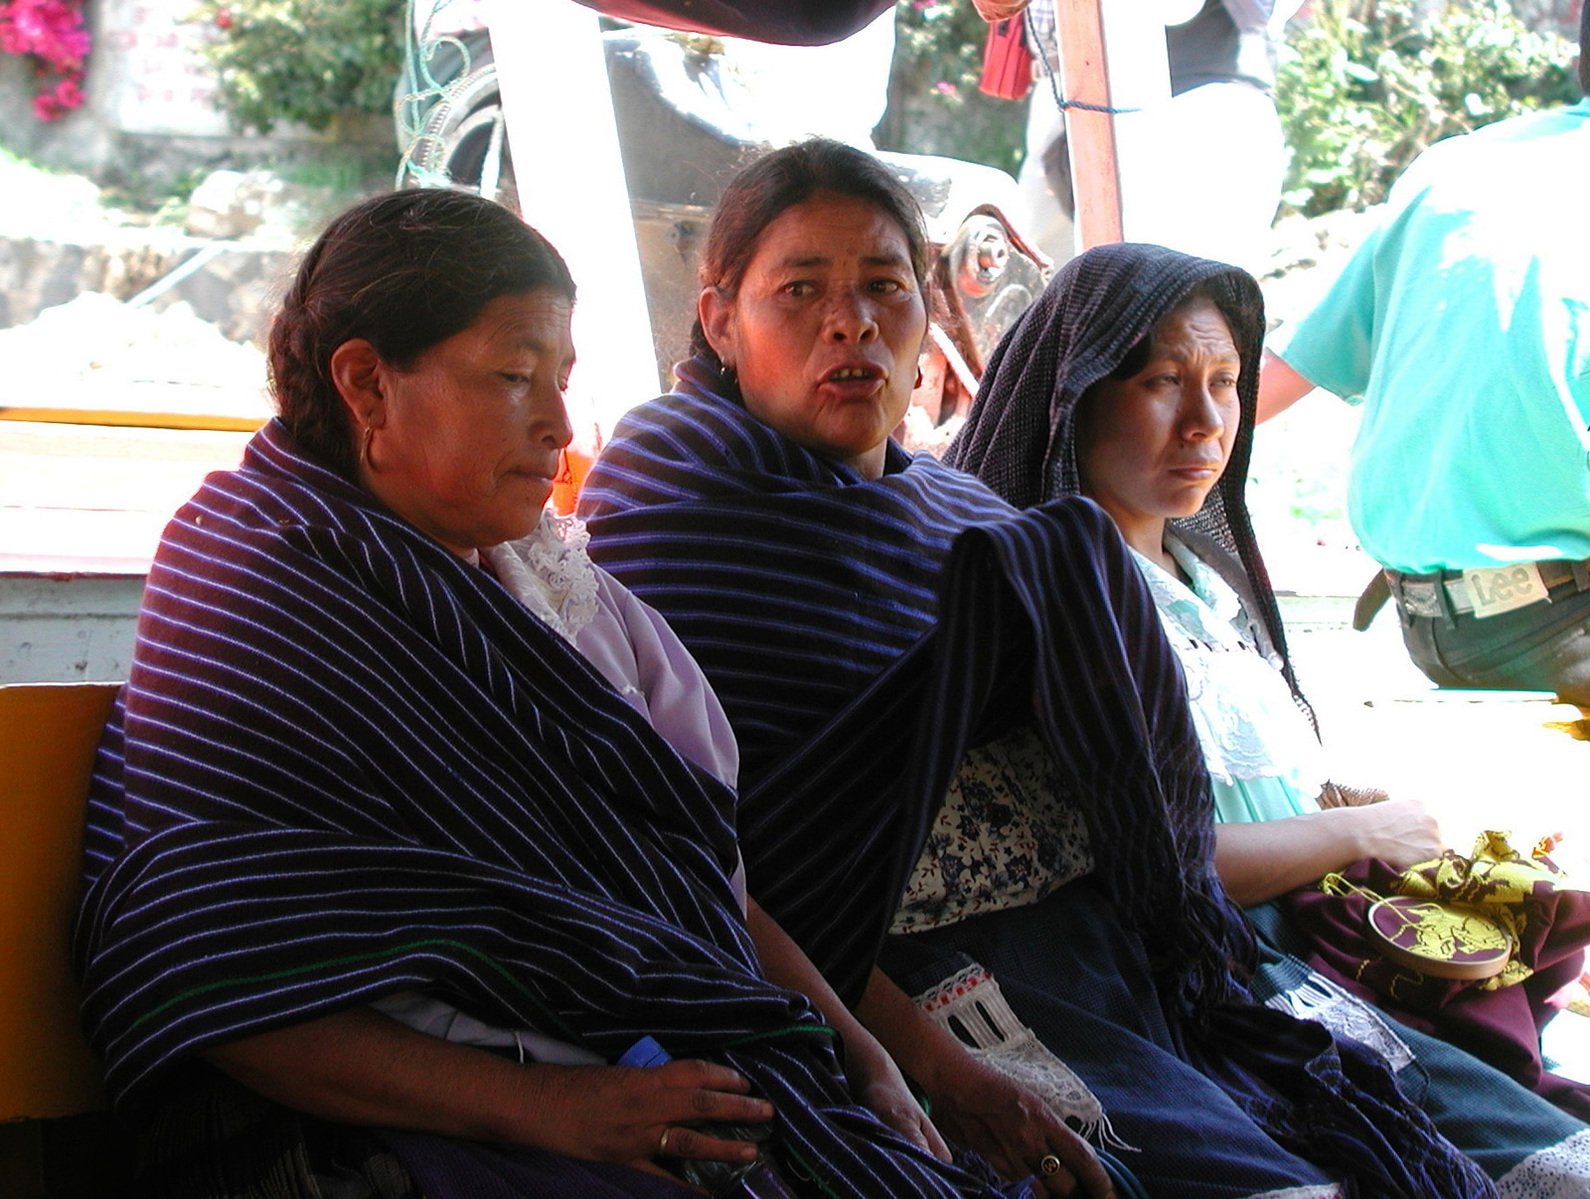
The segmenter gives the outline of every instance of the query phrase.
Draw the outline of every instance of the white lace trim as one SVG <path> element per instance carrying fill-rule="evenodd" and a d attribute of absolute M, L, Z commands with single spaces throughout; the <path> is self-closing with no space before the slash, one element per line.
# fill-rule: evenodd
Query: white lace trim
<path fill-rule="evenodd" d="M 585 550 L 590 538 L 584 522 L 573 516 L 561 516 L 547 509 L 534 531 L 522 539 L 493 546 L 484 551 L 501 581 L 526 607 L 572 644 L 596 615 L 598 604 L 596 571 Z"/>
<path fill-rule="evenodd" d="M 1314 1020 L 1338 1036 L 1350 1038 L 1377 1052 L 1395 1072 L 1399 1072 L 1416 1059 L 1413 1052 L 1374 1008 L 1324 977 L 1311 971 L 1306 979 L 1292 990 L 1278 993 L 1265 1001 L 1267 1006 L 1302 1019 Z"/>
<path fill-rule="evenodd" d="M 1304 793 L 1313 796 L 1326 776 L 1320 745 L 1293 699 L 1277 664 L 1266 659 L 1243 629 L 1249 623 L 1238 595 L 1217 573 L 1174 539 L 1167 538 L 1166 547 L 1190 579 L 1191 587 L 1142 554 L 1136 554 L 1160 614 L 1162 624 L 1182 667 L 1194 723 L 1211 777 L 1228 785 L 1239 779 L 1284 778 Z"/>
<path fill-rule="evenodd" d="M 1248 1199 L 1346 1199 L 1346 1193 L 1336 1184 L 1321 1184 L 1279 1189 L 1255 1194 Z"/>
<path fill-rule="evenodd" d="M 1581 1199 L 1590 1193 L 1590 1130 L 1579 1132 L 1556 1145 L 1532 1154 L 1502 1177 L 1497 1184 L 1499 1199 Z"/>
<path fill-rule="evenodd" d="M 921 1009 L 965 1045 L 974 1057 L 1041 1096 L 1056 1115 L 1075 1124 L 1083 1136 L 1121 1150 L 1138 1151 L 1116 1136 L 1099 1101 L 1082 1080 L 1039 1041 L 1035 1033 L 1023 1025 L 1005 1001 L 996 981 L 982 966 L 973 963 L 914 999 Z"/>

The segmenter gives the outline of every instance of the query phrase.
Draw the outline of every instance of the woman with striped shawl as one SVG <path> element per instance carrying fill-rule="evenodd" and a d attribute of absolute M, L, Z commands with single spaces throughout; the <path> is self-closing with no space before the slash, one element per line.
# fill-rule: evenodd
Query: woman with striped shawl
<path fill-rule="evenodd" d="M 757 1170 L 728 1195 L 988 1197 L 1002 1193 L 985 1163 L 954 1164 L 892 1064 L 745 891 L 734 828 L 736 744 L 721 707 L 687 652 L 656 615 L 588 561 L 579 529 L 542 515 L 570 428 L 561 397 L 574 359 L 569 330 L 575 288 L 557 251 L 508 211 L 460 192 L 418 191 L 375 197 L 337 218 L 304 259 L 270 334 L 270 364 L 280 414 L 250 442 L 239 470 L 212 475 L 168 525 L 148 580 L 130 677 L 103 739 L 90 799 L 85 895 L 74 940 L 86 1023 L 117 1109 L 139 1132 L 138 1193 L 166 1199 L 405 1196 L 452 1199 L 534 1196 L 682 1198 L 704 1193 L 678 1176 L 713 1165 Z M 673 1059 L 647 1069 L 614 1064 L 648 1035 Z"/>
<path fill-rule="evenodd" d="M 1007 1155 L 1020 1159 L 1023 1113 L 993 1104 L 945 1043 L 900 1032 L 890 975 L 979 1045 L 982 1061 L 1012 1070 L 1081 1123 L 1102 1129 L 1101 1108 L 1149 1194 L 1182 1198 L 1488 1196 L 1495 1190 L 1399 1093 L 1389 1072 L 1363 1048 L 1249 1000 L 1243 983 L 1255 946 L 1211 870 L 1210 791 L 1175 662 L 1140 574 L 1106 514 L 1088 500 L 1065 500 L 1019 514 L 975 479 L 922 456 L 908 458 L 890 438 L 908 403 L 925 328 L 926 239 L 915 204 L 882 163 L 852 148 L 818 140 L 772 152 L 746 168 L 725 190 L 703 254 L 695 356 L 680 366 L 676 391 L 633 410 L 619 425 L 587 480 L 582 500 L 599 562 L 666 615 L 715 685 L 742 744 L 740 842 L 759 897 L 931 1097 L 935 1120 L 952 1135 L 978 1123 L 1007 1127 Z M 1034 1051 L 1033 1033 L 1064 1063 Z"/>
<path fill-rule="evenodd" d="M 1582 1119 L 1586 1089 L 1542 1073 L 1533 1008 L 1580 974 L 1584 954 L 1541 945 L 1538 976 L 1499 991 L 1470 993 L 1444 1021 L 1413 1012 L 1420 1029 L 1382 1018 L 1352 993 L 1373 997 L 1357 970 L 1367 946 L 1359 939 L 1322 964 L 1339 967 L 1336 987 L 1283 951 L 1309 956 L 1312 945 L 1273 900 L 1368 858 L 1379 859 L 1388 873 L 1437 856 L 1443 847 L 1433 820 L 1414 799 L 1330 807 L 1324 754 L 1294 673 L 1276 600 L 1253 530 L 1246 499 L 1264 321 L 1262 294 L 1251 274 L 1151 244 L 1096 246 L 1067 264 L 1011 330 L 989 365 L 970 419 L 946 457 L 1019 506 L 1076 493 L 1091 496 L 1112 514 L 1144 575 L 1185 676 L 1215 798 L 1217 868 L 1229 894 L 1244 904 L 1267 945 L 1255 988 L 1384 1050 L 1407 1094 L 1416 1096 L 1445 1134 L 1483 1165 L 1509 1198 L 1542 1199 L 1590 1193 L 1590 1133 Z M 1499 1043 L 1512 1051 L 1492 1061 L 1515 1074 L 1510 1078 L 1473 1054 L 1496 1054 Z M 1536 926 L 1551 922 L 1543 899 Z"/>

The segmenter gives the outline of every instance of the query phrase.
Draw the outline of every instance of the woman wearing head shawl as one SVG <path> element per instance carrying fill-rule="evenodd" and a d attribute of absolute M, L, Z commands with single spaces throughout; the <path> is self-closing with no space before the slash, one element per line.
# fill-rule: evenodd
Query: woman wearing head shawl
<path fill-rule="evenodd" d="M 1114 518 L 1149 586 L 1185 677 L 1214 795 L 1217 869 L 1230 895 L 1246 905 L 1260 904 L 1368 856 L 1404 867 L 1441 851 L 1434 823 L 1417 804 L 1391 800 L 1322 810 L 1318 797 L 1325 782 L 1320 747 L 1291 667 L 1277 605 L 1255 541 L 1244 498 L 1264 319 L 1259 287 L 1245 271 L 1154 246 L 1125 244 L 1094 248 L 1067 265 L 996 349 L 968 422 L 946 456 L 1016 505 L 1029 505 L 1078 494 L 1093 498 Z M 1451 1139 L 1480 1160 L 1509 1196 L 1581 1193 L 1590 1182 L 1590 1136 L 1584 1125 L 1461 1050 L 1397 1024 L 1390 1027 L 1360 1001 L 1267 946 L 1256 990 L 1313 1013 L 1347 1034 L 1380 1047 Z M 1273 904 L 1251 912 L 1272 943 L 1297 941 Z"/>
<path fill-rule="evenodd" d="M 146 589 L 131 672 L 96 762 L 76 952 L 86 1025 L 118 1113 L 138 1130 L 137 1194 L 170 1199 L 629 1197 L 680 1199 L 702 1195 L 993 1198 L 1002 1193 L 985 1163 L 951 1164 L 894 1067 L 745 892 L 734 830 L 736 743 L 721 706 L 689 654 L 656 614 L 589 562 L 579 526 L 544 511 L 570 428 L 562 397 L 572 368 L 574 283 L 558 252 L 512 213 L 476 196 L 430 189 L 371 198 L 336 218 L 305 257 L 272 327 L 269 364 L 280 415 L 251 440 L 239 469 L 213 474 L 166 528 Z"/>
<path fill-rule="evenodd" d="M 678 367 L 679 387 L 623 419 L 586 482 L 581 501 L 599 561 L 667 615 L 721 695 L 742 747 L 741 843 L 756 893 L 929 1094 L 936 1120 L 1006 1163 L 1034 1165 L 1047 1134 L 1030 1109 L 1035 1094 L 1086 1128 L 1112 1127 L 1150 1194 L 1179 1197 L 1488 1195 L 1492 1186 L 1399 1095 L 1389 1072 L 1361 1048 L 1247 999 L 1239 974 L 1254 952 L 1249 932 L 1213 878 L 1208 785 L 1173 657 L 1140 574 L 1099 507 L 1073 498 L 1020 514 L 978 482 L 923 455 L 911 459 L 889 438 L 908 404 L 925 329 L 925 238 L 917 206 L 882 163 L 852 148 L 816 141 L 768 153 L 729 183 L 704 250 L 695 357 Z M 961 1035 L 922 1035 L 896 983 Z M 987 1084 L 990 1067 L 1022 1080 L 1015 1091 Z"/>

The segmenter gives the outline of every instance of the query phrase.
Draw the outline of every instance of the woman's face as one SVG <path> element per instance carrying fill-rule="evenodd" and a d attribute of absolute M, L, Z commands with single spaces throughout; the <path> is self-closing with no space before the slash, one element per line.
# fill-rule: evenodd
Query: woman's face
<path fill-rule="evenodd" d="M 1091 388 L 1078 415 L 1078 460 L 1084 491 L 1111 514 L 1134 549 L 1158 558 L 1166 519 L 1196 514 L 1225 468 L 1242 413 L 1236 387 L 1242 364 L 1228 324 L 1216 304 L 1198 299 L 1173 311 L 1153 330 L 1148 364 L 1127 380 L 1106 377 Z"/>
<path fill-rule="evenodd" d="M 852 465 L 872 479 L 881 475 L 887 439 L 906 412 L 915 382 L 917 361 L 927 328 L 926 306 L 913 271 L 909 241 L 897 222 L 877 205 L 855 197 L 821 193 L 784 211 L 762 232 L 735 296 L 710 287 L 701 293 L 702 327 L 722 360 L 736 371 L 747 409 L 760 420 L 807 448 Z"/>
<path fill-rule="evenodd" d="M 562 397 L 575 359 L 570 328 L 573 302 L 554 291 L 539 290 L 496 298 L 487 304 L 469 327 L 425 351 L 409 369 L 403 371 L 379 359 L 367 342 L 346 342 L 337 355 L 353 348 L 359 364 L 368 361 L 369 370 L 351 405 L 356 439 L 368 423 L 376 428 L 359 472 L 364 485 L 398 514 L 459 555 L 528 534 L 538 523 L 559 465 L 559 453 L 573 435 Z"/>

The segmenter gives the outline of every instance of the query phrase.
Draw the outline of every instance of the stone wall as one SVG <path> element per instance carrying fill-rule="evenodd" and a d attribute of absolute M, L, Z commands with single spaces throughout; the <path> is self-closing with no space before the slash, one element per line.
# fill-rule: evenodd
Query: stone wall
<path fill-rule="evenodd" d="M 315 227 L 334 200 L 323 190 L 291 187 L 265 174 L 217 173 L 191 195 L 184 226 L 160 223 L 105 205 L 103 192 L 88 177 L 49 173 L 25 164 L 0 160 L 0 192 L 9 198 L 0 208 L 0 330 L 29 323 L 44 311 L 94 292 L 159 313 L 180 302 L 230 340 L 263 343 L 267 316 L 302 237 L 297 230 Z"/>

